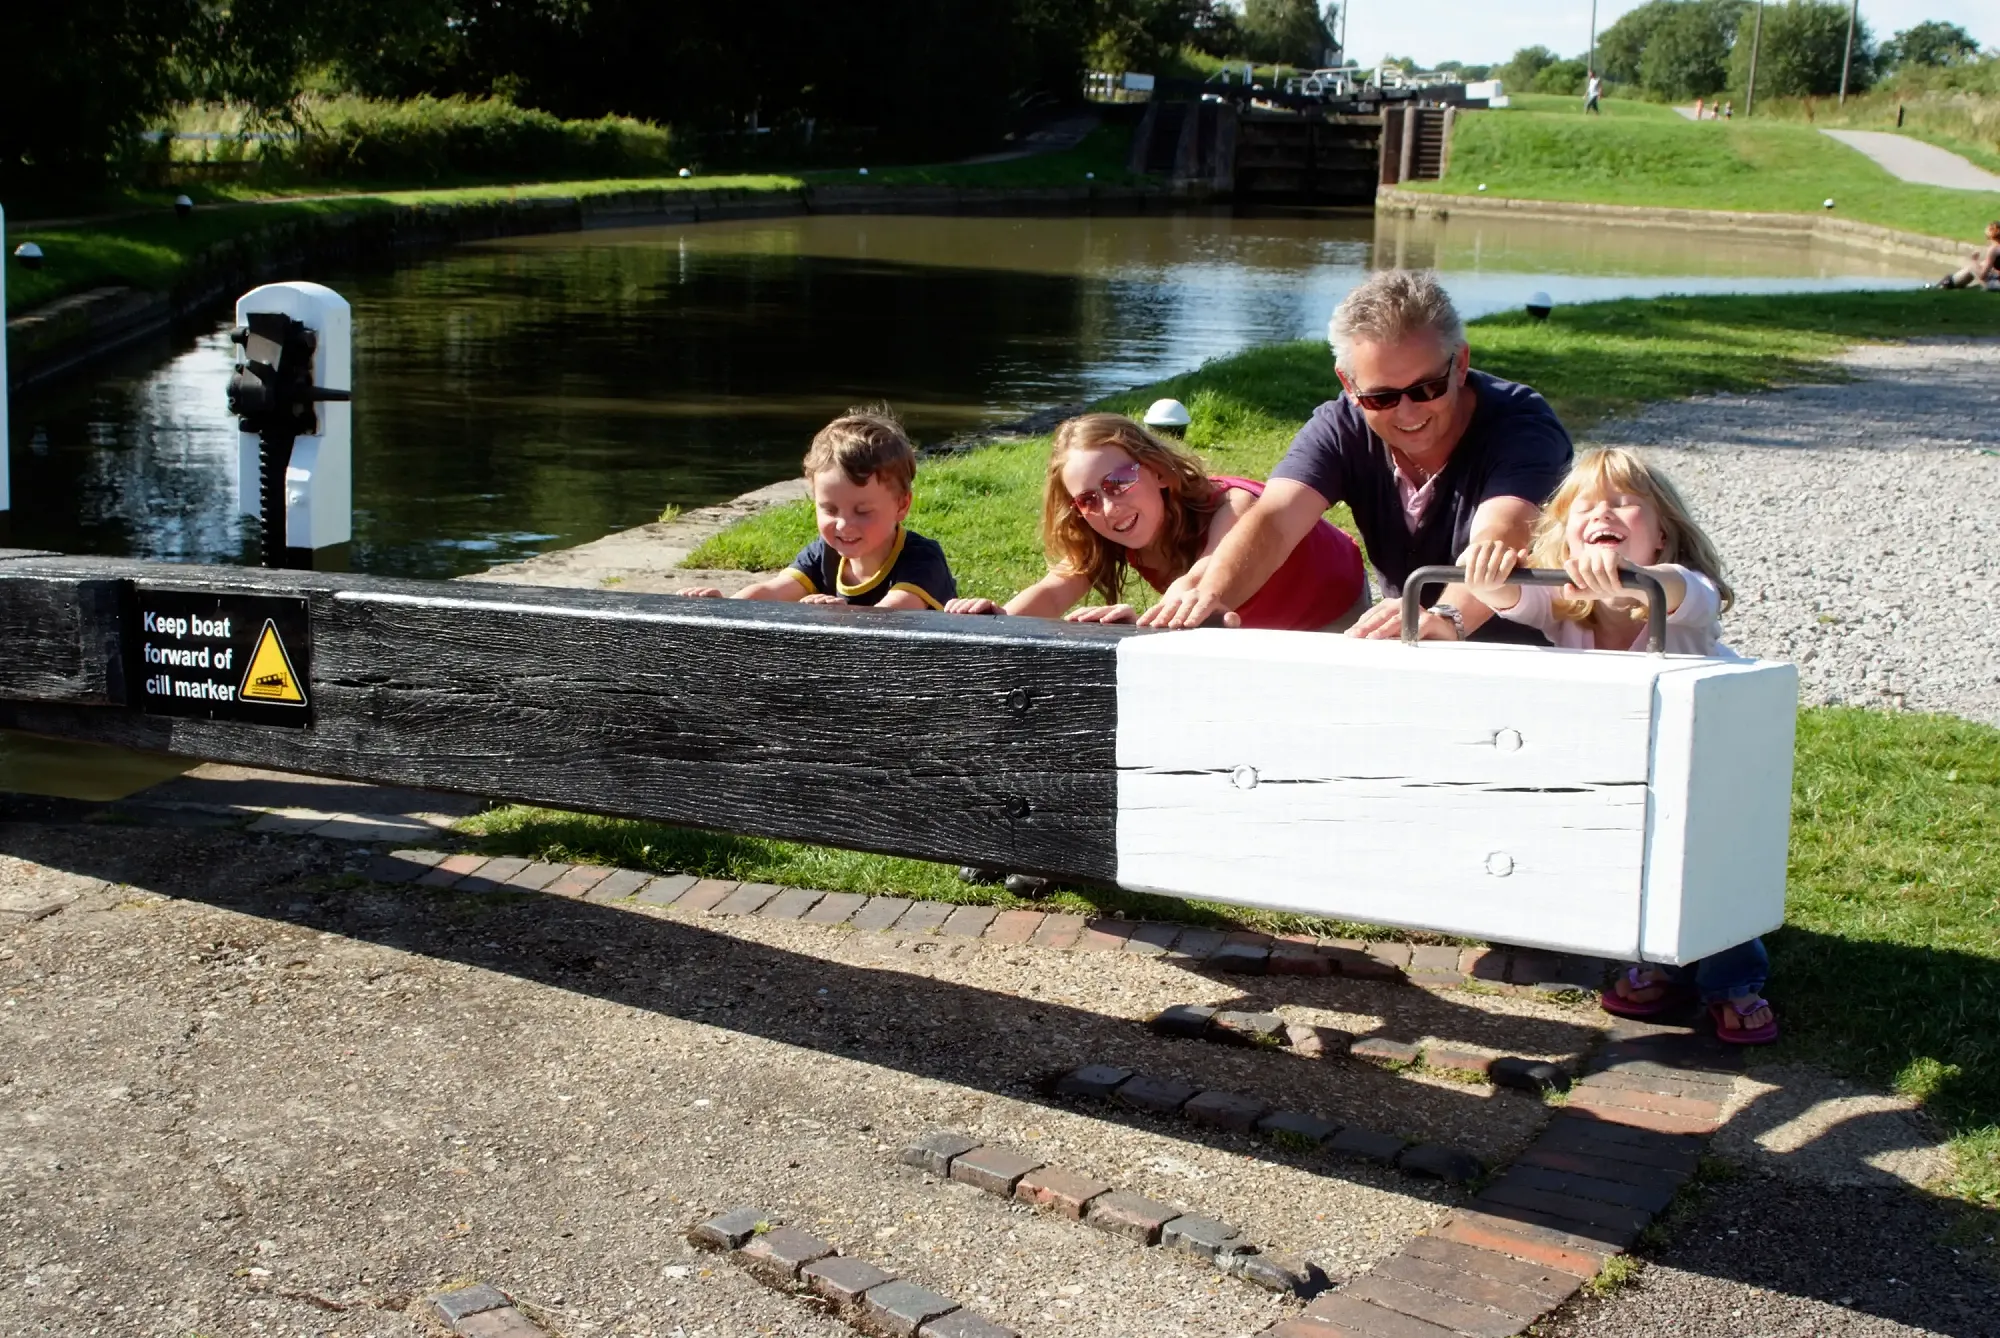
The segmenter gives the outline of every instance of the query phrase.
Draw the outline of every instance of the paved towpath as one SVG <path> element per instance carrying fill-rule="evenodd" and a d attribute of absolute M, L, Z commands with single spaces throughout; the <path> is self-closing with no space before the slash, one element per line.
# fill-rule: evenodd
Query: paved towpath
<path fill-rule="evenodd" d="M 1903 181 L 1955 189 L 2000 192 L 2000 176 L 1979 167 L 1961 156 L 1921 140 L 1889 132 L 1826 129 L 1822 133 L 1864 154 Z"/>

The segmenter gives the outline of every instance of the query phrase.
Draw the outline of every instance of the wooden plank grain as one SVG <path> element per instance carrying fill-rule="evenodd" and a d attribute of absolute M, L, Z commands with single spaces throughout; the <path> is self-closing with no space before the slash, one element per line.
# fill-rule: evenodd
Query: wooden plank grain
<path fill-rule="evenodd" d="M 1057 636 L 1036 621 L 760 607 L 664 597 L 397 582 L 375 578 L 117 563 L 27 559 L 16 581 L 0 583 L 0 611 L 28 610 L 68 596 L 77 568 L 157 585 L 305 595 L 313 625 L 315 725 L 286 739 L 254 726 L 37 705 L 11 684 L 0 712 L 13 726 L 209 759 L 487 795 L 596 812 L 1109 882 L 1115 878 L 1115 635 Z"/>
<path fill-rule="evenodd" d="M 0 565 L 0 672 L 0 696 L 20 699 L 118 704 L 125 700 L 125 668 L 116 629 L 122 610 L 123 584 L 115 580 L 85 578 L 53 581 L 29 576 L 31 557 L 23 556 Z"/>

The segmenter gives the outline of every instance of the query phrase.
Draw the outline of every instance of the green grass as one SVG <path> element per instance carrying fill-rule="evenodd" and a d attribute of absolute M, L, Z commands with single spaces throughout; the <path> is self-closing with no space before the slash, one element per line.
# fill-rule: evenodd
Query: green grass
<path fill-rule="evenodd" d="M 807 182 L 818 185 L 865 184 L 899 186 L 952 186 L 1018 189 L 1022 188 L 1142 183 L 1153 179 L 1126 171 L 1133 129 L 1132 125 L 1108 124 L 1099 126 L 1072 148 L 999 162 L 896 166 L 872 166 L 864 179 L 855 168 L 806 171 L 800 174 Z"/>
<path fill-rule="evenodd" d="M 1686 123 L 1684 118 L 1666 104 L 1608 94 L 1600 100 L 1600 116 L 1612 120 L 1648 120 L 1666 123 Z M 1576 116 L 1588 120 L 1598 119 L 1583 115 L 1581 97 L 1534 93 L 1515 93 L 1510 91 L 1508 95 L 1510 103 L 1504 114 L 1539 113 Z"/>
<path fill-rule="evenodd" d="M 2000 172 L 2000 61 L 1990 60 L 1952 67 L 1903 67 L 1891 80 L 1862 94 L 1849 97 L 1844 106 L 1829 98 L 1790 98 L 1759 100 L 1756 110 L 1757 117 L 1810 123 L 1816 126 L 1899 131 L 1951 150 L 1992 171 Z"/>
<path fill-rule="evenodd" d="M 1524 95 L 1521 109 L 1467 114 L 1456 121 L 1449 174 L 1442 182 L 1408 183 L 1405 188 L 1455 194 L 1475 194 L 1483 182 L 1487 196 L 1646 207 L 1818 214 L 1826 197 L 1836 200 L 1835 215 L 1938 237 L 1970 239 L 2000 210 L 2000 193 L 1951 190 L 1903 183 L 1862 155 L 1807 126 L 1766 119 L 1693 123 L 1650 103 L 1612 102 L 1603 118 L 1583 116 L 1579 101 Z"/>
<path fill-rule="evenodd" d="M 1954 1193 L 2000 1209 L 2000 902 L 2000 731 L 1948 717 L 1891 715 L 1851 710 L 1808 710 L 1800 716 L 1787 928 L 1772 937 L 1774 994 L 1783 1009 L 1789 1049 L 1923 1100 L 1927 1110 L 1958 1138 L 1959 1174 Z"/>

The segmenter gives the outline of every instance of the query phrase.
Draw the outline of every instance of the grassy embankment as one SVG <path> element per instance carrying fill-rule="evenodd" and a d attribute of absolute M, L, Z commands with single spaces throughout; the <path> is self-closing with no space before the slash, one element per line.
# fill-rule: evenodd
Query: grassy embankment
<path fill-rule="evenodd" d="M 1911 67 L 1897 72 L 1894 81 L 1848 99 L 1844 106 L 1828 98 L 1790 98 L 1758 101 L 1757 117 L 1807 123 L 1817 127 L 1896 131 L 1899 111 L 1904 114 L 1900 132 L 1958 153 L 1990 171 L 2000 172 L 2000 61 L 1987 60 L 1976 64 L 1938 68 Z"/>
<path fill-rule="evenodd" d="M 586 180 L 545 180 L 516 185 L 450 179 L 412 190 L 392 181 L 344 181 L 337 187 L 347 193 L 302 195 L 331 188 L 294 182 L 281 188 L 290 196 L 238 199 L 242 187 L 196 192 L 200 204 L 189 219 L 177 218 L 157 191 L 120 197 L 102 220 L 47 227 L 8 220 L 7 250 L 27 240 L 40 244 L 47 257 L 41 270 L 9 266 L 5 307 L 16 315 L 62 296 L 100 286 L 123 285 L 154 291 L 169 290 L 206 253 L 220 244 L 253 239 L 288 225 L 412 206 L 473 206 L 543 198 L 584 198 L 635 191 L 739 191 L 780 193 L 815 186 L 859 184 L 882 187 L 945 186 L 1016 189 L 1123 184 L 1138 180 L 1124 171 L 1130 127 L 1104 126 L 1070 149 L 1000 162 L 871 168 L 866 176 L 851 168 L 779 174 L 615 176 Z"/>
<path fill-rule="evenodd" d="M 1667 208 L 1821 214 L 1825 198 L 1834 199 L 1836 216 L 1972 244 L 1988 219 L 2000 215 L 2000 193 L 1953 190 L 1902 183 L 1862 154 L 1820 133 L 1813 125 L 1765 119 L 1691 123 L 1667 106 L 1614 99 L 1606 102 L 1603 118 L 1584 116 L 1576 99 L 1522 94 L 1513 110 L 1467 114 L 1456 122 L 1449 175 L 1441 182 L 1406 183 L 1404 189 L 1450 194 L 1483 194 L 1496 197 Z"/>
<path fill-rule="evenodd" d="M 1962 1167 L 1954 1193 L 2000 1207 L 2000 1044 L 1991 1025 L 2000 1003 L 2000 731 L 1946 717 L 1903 716 L 1848 709 L 1809 709 L 1800 716 L 1788 927 L 1771 939 L 1791 1055 L 1814 1057 L 1919 1097 L 1957 1135 Z M 2000 304 L 1973 294 L 1914 292 L 1615 302 L 1561 310 L 1543 327 L 1511 314 L 1476 322 L 1472 337 L 1479 366 L 1541 387 L 1574 428 L 1650 400 L 1839 376 L 1824 360 L 1855 341 L 1929 334 L 2000 334 Z M 494 850 L 780 883 L 966 901 L 1009 900 L 995 889 L 963 886 L 946 866 L 515 807 L 493 811 L 470 824 Z M 926 462 L 911 525 L 943 542 L 966 592 L 1003 597 L 1043 570 L 1035 530 L 1046 438 Z M 1304 342 L 1252 350 L 1162 383 L 1111 397 L 1106 406 L 1133 412 L 1163 393 L 1183 399 L 1195 414 L 1189 439 L 1218 470 L 1263 476 L 1332 382 L 1324 345 Z M 692 565 L 762 568 L 784 564 L 812 531 L 805 507 L 768 510 L 719 536 L 690 558 Z M 1194 921 L 1335 930 L 1299 918 L 1114 893 L 1061 892 L 1056 905 Z"/>

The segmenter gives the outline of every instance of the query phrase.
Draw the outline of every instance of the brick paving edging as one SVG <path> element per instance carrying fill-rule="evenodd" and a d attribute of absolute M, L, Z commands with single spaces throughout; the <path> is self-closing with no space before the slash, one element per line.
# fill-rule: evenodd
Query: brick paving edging
<path fill-rule="evenodd" d="M 1267 1330 L 1264 1338 L 1511 1338 L 1563 1304 L 1663 1213 L 1696 1172 L 1708 1137 L 1717 1130 L 1743 1054 L 1684 1028 L 1617 1021 L 1568 1102 L 1530 1147 L 1463 1209 L 1455 1210 L 1367 1273 Z"/>
<path fill-rule="evenodd" d="M 1289 1024 L 1279 1014 L 1217 1009 L 1208 1005 L 1178 1004 L 1161 1011 L 1148 1025 L 1159 1035 L 1233 1045 L 1279 1049 L 1306 1059 L 1346 1056 L 1393 1070 L 1417 1066 L 1539 1094 L 1570 1089 L 1569 1069 L 1582 1056 L 1568 1055 L 1554 1061 L 1517 1056 L 1498 1056 L 1444 1047 L 1427 1047 L 1380 1037 L 1357 1038 L 1338 1028 Z"/>
<path fill-rule="evenodd" d="M 375 857 L 365 875 L 376 882 L 485 893 L 546 893 L 606 904 L 628 903 L 726 915 L 748 915 L 864 930 L 980 939 L 1004 946 L 1028 945 L 1082 952 L 1125 952 L 1218 972 L 1254 975 L 1341 976 L 1441 988 L 1470 986 L 1516 994 L 1596 990 L 1614 966 L 1606 960 L 1500 947 L 1465 948 L 1216 930 L 1172 923 L 814 890 L 613 868 L 412 849 Z"/>
<path fill-rule="evenodd" d="M 427 1297 L 426 1312 L 460 1338 L 547 1338 L 546 1331 L 523 1314 L 505 1293 L 485 1282 L 474 1282 L 465 1287 Z"/>
<path fill-rule="evenodd" d="M 1742 1065 L 1741 1051 L 1683 1029 L 1620 1021 L 1543 1134 L 1465 1208 L 1455 1210 L 1356 1281 L 1314 1299 L 1303 1314 L 1267 1329 L 1265 1338 L 1510 1338 L 1556 1309 L 1638 1238 L 1693 1175 Z M 544 892 L 606 904 L 627 903 L 725 915 L 753 915 L 864 930 L 977 938 L 993 943 L 1167 957 L 1185 965 L 1250 974 L 1324 975 L 1523 992 L 1586 991 L 1603 985 L 1612 963 L 1507 948 L 1473 949 L 1215 931 L 1182 925 L 786 888 L 594 866 L 409 850 L 375 858 L 366 872 L 374 881 L 478 892 Z M 1012 1332 L 956 1308 L 967 1327 L 940 1327 L 936 1318 L 893 1329 L 907 1316 L 848 1307 L 859 1326 L 908 1338 L 1009 1338 Z M 1420 1050 L 1364 1047 L 1359 1057 L 1394 1064 L 1438 1059 Z M 802 1263 L 786 1285 L 839 1290 L 835 1282 L 801 1278 Z M 1139 1075 L 1106 1066 L 1085 1066 L 1120 1075 L 1100 1095 Z M 1408 1150 L 1395 1138 L 1396 1152 L 1380 1159 L 1403 1165 Z M 1241 1119 L 1237 1104 L 1217 1099 L 1218 1113 Z"/>
<path fill-rule="evenodd" d="M 1057 1097 L 1103 1101 L 1148 1114 L 1181 1118 L 1209 1128 L 1265 1137 L 1280 1146 L 1305 1151 L 1324 1151 L 1342 1157 L 1390 1166 L 1410 1174 L 1462 1184 L 1475 1183 L 1486 1174 L 1486 1166 L 1470 1152 L 1435 1143 L 1412 1143 L 1399 1136 L 1357 1126 L 1346 1126 L 1310 1113 L 1278 1109 L 1254 1096 L 1219 1090 L 1201 1090 L 1186 1082 L 1143 1074 L 1121 1066 L 1099 1063 L 1087 1065 L 1056 1077 L 1048 1089 Z"/>
<path fill-rule="evenodd" d="M 841 1254 L 832 1243 L 806 1232 L 779 1224 L 774 1216 L 759 1209 L 739 1208 L 695 1225 L 686 1235 L 689 1242 L 701 1249 L 724 1252 L 760 1282 L 786 1293 L 815 1297 L 851 1325 L 880 1338 L 1020 1338 L 1016 1332 L 963 1307 L 949 1297 L 898 1277 L 861 1258 Z"/>
<path fill-rule="evenodd" d="M 1305 1262 L 1265 1252 L 1244 1237 L 1240 1229 L 1220 1219 L 1189 1213 L 1085 1174 L 953 1130 L 935 1130 L 910 1143 L 900 1156 L 903 1162 L 938 1177 L 969 1184 L 1005 1200 L 1028 1204 L 1148 1247 L 1164 1246 L 1270 1291 L 1304 1299 L 1325 1286 L 1325 1275 Z"/>

